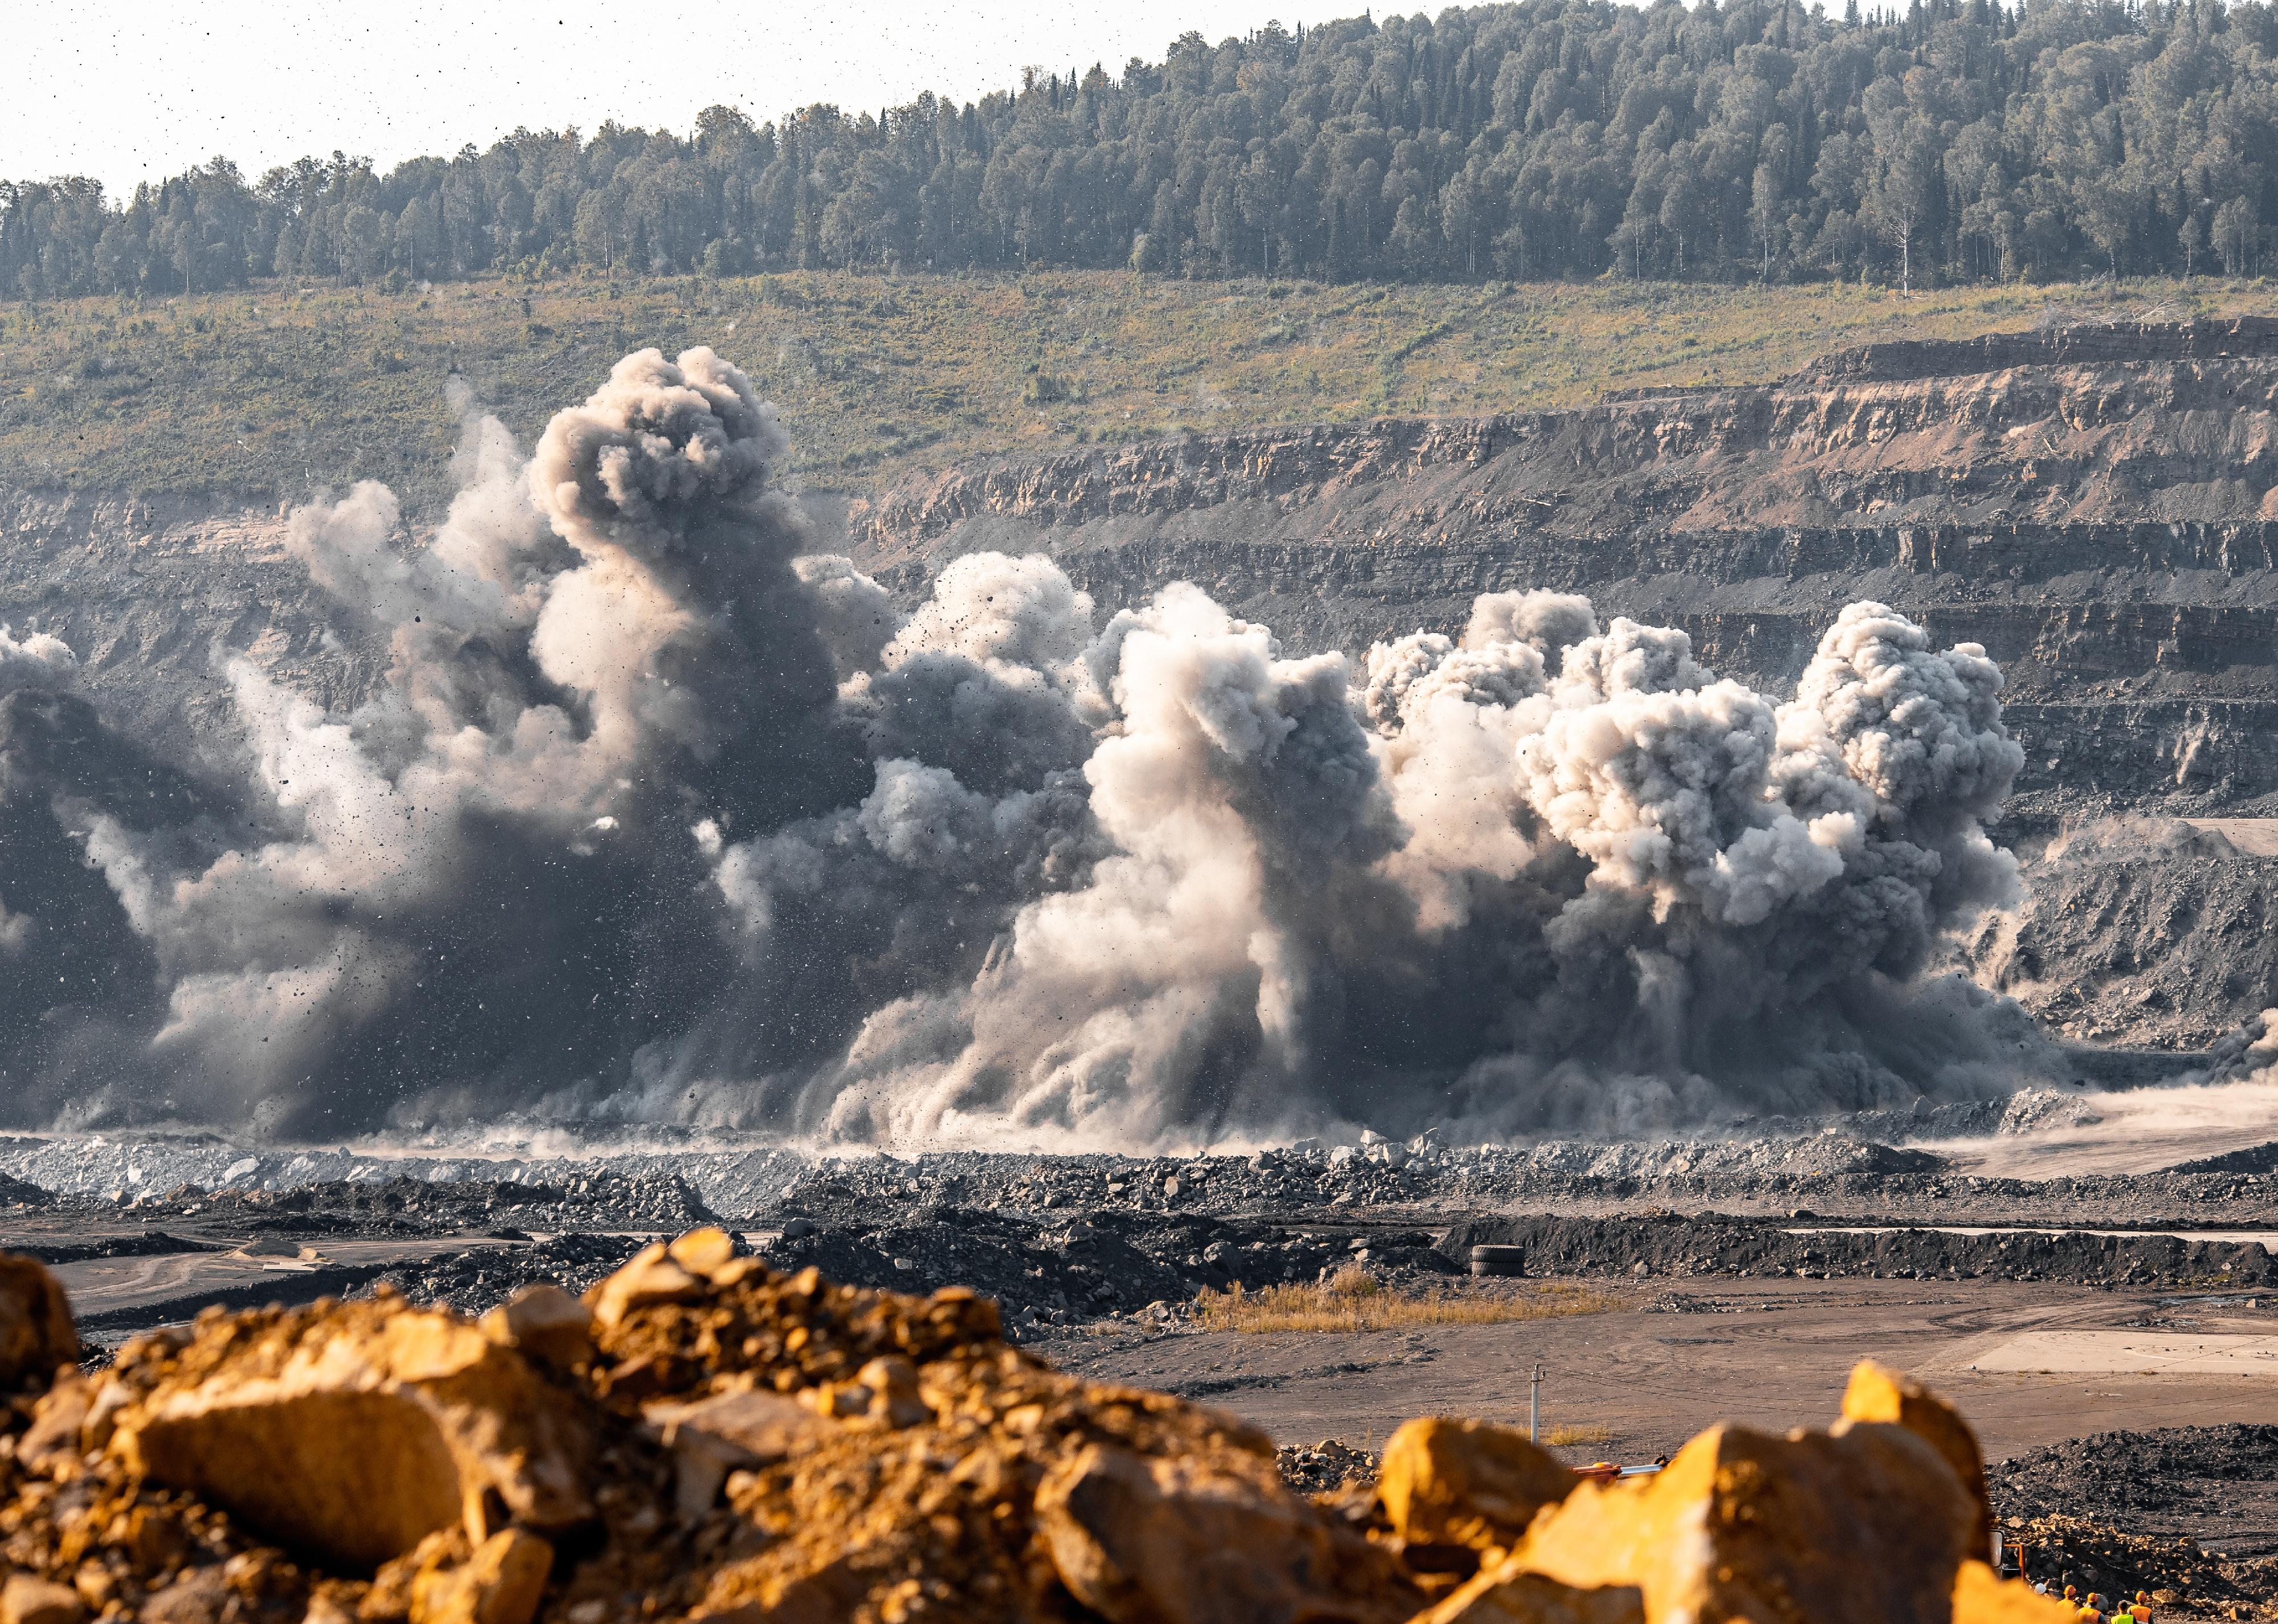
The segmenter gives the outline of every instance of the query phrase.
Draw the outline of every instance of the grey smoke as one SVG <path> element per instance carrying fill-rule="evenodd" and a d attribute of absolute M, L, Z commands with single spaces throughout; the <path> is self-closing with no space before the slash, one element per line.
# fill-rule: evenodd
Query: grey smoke
<path fill-rule="evenodd" d="M 103 1016 L 8 1004 L 5 1018 L 58 1033 L 16 1094 L 25 1120 L 131 1121 L 176 1116 L 301 1135 L 471 1119 L 688 1123 L 857 1140 L 1167 1144 L 1360 1122 L 1403 1132 L 1440 1121 L 1491 1132 L 1658 1126 L 1976 1093 L 2049 1070 L 2052 1055 L 2016 1006 L 1923 971 L 1938 935 L 2008 898 L 2014 870 L 1983 834 L 2020 766 L 1982 649 L 1934 650 L 1920 629 L 1877 604 L 1844 609 L 1785 704 L 1707 671 L 1681 632 L 1597 618 L 1586 599 L 1544 592 L 1483 596 L 1459 638 L 1423 630 L 1368 652 L 1296 655 L 1186 583 L 1106 616 L 1049 559 L 975 555 L 948 563 L 909 613 L 845 559 L 818 555 L 777 477 L 789 441 L 746 377 L 702 349 L 628 356 L 589 401 L 558 414 L 527 460 L 496 423 L 469 419 L 459 499 L 424 546 L 377 484 L 294 515 L 288 545 L 328 594 L 391 642 L 386 683 L 356 711 L 330 714 L 241 658 L 226 666 L 251 753 L 239 782 L 177 789 L 173 816 L 152 817 L 122 786 L 141 759 L 93 717 L 0 735 L 0 764 L 24 759 L 11 802 L 78 860 L 80 889 L 0 881 L 0 958 L 34 951 L 42 930 L 84 928 L 145 990 Z M 67 649 L 0 639 L 0 707 L 72 691 Z M 72 782 L 73 759 L 131 764 Z"/>

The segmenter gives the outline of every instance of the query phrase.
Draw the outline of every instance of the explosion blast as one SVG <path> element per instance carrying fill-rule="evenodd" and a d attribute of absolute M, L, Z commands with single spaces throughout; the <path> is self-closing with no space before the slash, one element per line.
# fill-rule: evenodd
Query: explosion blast
<path fill-rule="evenodd" d="M 1 968 L 13 1117 L 64 1126 L 171 1120 L 246 1125 L 288 1138 L 472 1121 L 675 1122 L 868 1142 L 1168 1146 L 1360 1122 L 1398 1133 L 1443 1122 L 1484 1134 L 1638 1129 L 1991 1092 L 2053 1060 L 2016 1006 L 1925 969 L 1938 934 L 2009 895 L 2014 866 L 1983 834 L 2022 762 L 1999 719 L 1999 672 L 1975 644 L 1936 652 L 1920 627 L 1871 602 L 1844 608 L 1786 704 L 1703 669 L 1682 632 L 1597 618 L 1586 599 L 1543 592 L 1481 597 L 1460 640 L 1419 632 L 1368 652 L 1296 657 L 1186 583 L 1104 619 L 1049 559 L 973 554 L 947 564 L 911 614 L 844 558 L 806 554 L 802 515 L 774 480 L 788 442 L 744 373 L 699 349 L 628 356 L 589 402 L 558 414 L 527 461 L 494 421 L 469 427 L 460 494 L 429 545 L 405 545 L 394 497 L 376 483 L 293 516 L 289 545 L 340 609 L 392 638 L 386 681 L 359 709 L 330 715 L 241 656 L 226 667 L 251 746 L 241 780 L 216 784 L 174 769 L 98 718 L 54 637 L 0 642 Z"/>

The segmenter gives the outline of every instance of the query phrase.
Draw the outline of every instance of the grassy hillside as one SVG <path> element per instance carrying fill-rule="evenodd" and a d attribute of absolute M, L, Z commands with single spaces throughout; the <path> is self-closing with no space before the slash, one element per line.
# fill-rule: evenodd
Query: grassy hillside
<path fill-rule="evenodd" d="M 1961 289 L 1903 297 L 1890 289 L 1615 283 L 1457 287 L 1171 281 L 1119 272 L 1068 272 L 998 281 L 806 273 L 735 280 L 454 284 L 426 294 L 272 285 L 245 293 L 148 303 L 109 298 L 0 307 L 0 484 L 152 493 L 187 490 L 275 501 L 366 476 L 385 478 L 430 515 L 448 494 L 447 454 L 456 434 L 442 385 L 455 366 L 485 403 L 527 437 L 561 404 L 581 398 L 626 349 L 710 344 L 750 370 L 787 415 L 804 484 L 859 494 L 964 458 L 1253 424 L 1580 403 L 1611 389 L 1774 378 L 1820 353 L 1880 338 L 1967 335 L 2058 318 L 2268 312 L 2274 295 L 2262 281 Z"/>

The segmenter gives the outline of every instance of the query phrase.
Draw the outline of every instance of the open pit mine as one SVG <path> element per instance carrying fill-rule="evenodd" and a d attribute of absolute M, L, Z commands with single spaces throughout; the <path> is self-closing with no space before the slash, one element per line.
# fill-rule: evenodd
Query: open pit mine
<path fill-rule="evenodd" d="M 956 470 L 846 510 L 776 482 L 791 434 L 756 379 L 708 349 L 631 355 L 530 445 L 468 412 L 449 513 L 421 519 L 370 483 L 295 508 L 0 491 L 0 1624 L 731 1620 L 2068 1620 L 2135 1600 L 2159 1617 L 2278 1617 L 2278 322 L 2073 328 L 1854 351 L 1772 385 L 1642 394 L 1566 412 L 1247 431 Z"/>

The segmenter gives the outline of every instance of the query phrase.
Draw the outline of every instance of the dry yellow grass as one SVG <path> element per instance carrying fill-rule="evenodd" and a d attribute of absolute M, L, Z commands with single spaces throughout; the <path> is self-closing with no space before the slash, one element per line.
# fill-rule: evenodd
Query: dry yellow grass
<path fill-rule="evenodd" d="M 1563 1423 L 1548 1428 L 1541 1441 L 1550 1446 L 1586 1445 L 1593 1445 L 1606 1444 L 1611 1438 L 1610 1428 L 1603 1424 Z"/>
<path fill-rule="evenodd" d="M 1204 1329 L 1250 1333 L 1295 1331 L 1351 1332 L 1423 1326 L 1507 1323 L 1602 1312 L 1619 1307 L 1622 1300 L 1613 1292 L 1581 1283 L 1546 1283 L 1517 1290 L 1437 1289 L 1414 1294 L 1387 1291 L 1372 1276 L 1349 1267 L 1326 1283 L 1274 1285 L 1250 1293 L 1238 1285 L 1226 1292 L 1204 1292 L 1197 1299 L 1198 1315 Z"/>

